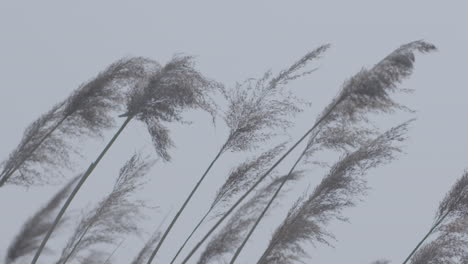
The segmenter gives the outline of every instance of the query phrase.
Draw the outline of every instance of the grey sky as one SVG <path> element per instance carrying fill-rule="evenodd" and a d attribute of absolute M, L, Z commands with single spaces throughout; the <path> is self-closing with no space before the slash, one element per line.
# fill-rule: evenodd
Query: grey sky
<path fill-rule="evenodd" d="M 320 69 L 308 77 L 293 83 L 290 88 L 312 102 L 312 107 L 297 119 L 297 127 L 292 129 L 292 137 L 297 138 L 338 90 L 343 81 L 364 66 L 371 66 L 400 45 L 410 41 L 421 39 L 431 42 L 440 49 L 437 53 L 417 57 L 414 75 L 402 86 L 416 89 L 415 93 L 404 96 L 401 101 L 417 111 L 417 120 L 410 132 L 405 155 L 391 164 L 369 173 L 369 184 L 372 189 L 364 201 L 355 208 L 344 211 L 352 223 L 336 223 L 329 227 L 338 239 L 334 248 L 321 247 L 309 249 L 314 263 L 367 263 L 380 257 L 399 263 L 431 225 L 435 209 L 445 193 L 468 166 L 468 125 L 466 114 L 466 64 L 468 60 L 467 1 L 254 1 L 83 1 L 68 3 L 61 1 L 1 1 L 0 5 L 0 119 L 2 123 L 0 142 L 0 159 L 4 159 L 19 141 L 24 128 L 42 113 L 109 64 L 124 56 L 147 56 L 163 63 L 169 60 L 175 52 L 196 55 L 198 68 L 206 75 L 230 86 L 249 77 L 257 77 L 267 70 L 279 71 L 307 52 L 327 42 L 333 46 L 316 64 Z M 171 207 L 178 207 L 223 140 L 226 130 L 221 124 L 213 129 L 205 115 L 197 113 L 189 116 L 195 123 L 191 126 L 174 126 L 174 137 L 177 147 L 173 152 L 174 163 L 157 165 L 152 172 L 154 179 L 145 192 L 159 208 L 147 227 L 155 227 Z M 0 190 L 0 260 L 4 258 L 6 248 L 25 220 L 49 198 L 58 186 L 23 189 L 9 186 Z M 151 152 L 150 140 L 143 125 L 133 124 L 122 136 L 82 191 L 72 209 L 78 209 L 89 201 L 100 197 L 109 187 L 117 170 L 132 153 L 142 147 Z M 239 156 L 226 156 L 215 168 L 163 247 L 159 258 L 164 264 L 201 214 L 230 167 Z M 276 209 L 252 239 L 238 263 L 252 263 L 266 245 L 269 235 L 284 216 L 289 204 Z M 118 254 L 121 264 L 132 257 L 143 243 L 144 237 L 126 244 Z M 78 164 L 83 168 L 105 143 L 104 139 L 84 147 L 87 159 Z M 400 114 L 391 118 L 381 117 L 383 127 L 389 127 L 406 120 L 410 115 Z M 312 172 L 304 183 L 314 183 L 323 175 Z M 287 195 L 292 201 L 304 189 L 296 188 Z M 61 250 L 60 238 L 51 243 L 51 249 Z"/>

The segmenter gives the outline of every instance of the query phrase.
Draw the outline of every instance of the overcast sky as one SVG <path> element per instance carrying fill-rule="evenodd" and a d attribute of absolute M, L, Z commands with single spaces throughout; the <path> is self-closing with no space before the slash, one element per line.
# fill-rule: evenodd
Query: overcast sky
<path fill-rule="evenodd" d="M 0 143 L 0 159 L 5 159 L 18 143 L 25 127 L 42 113 L 112 62 L 124 56 L 147 56 L 164 64 L 176 53 L 195 55 L 198 69 L 204 74 L 229 86 L 250 77 L 259 77 L 267 70 L 279 71 L 306 53 L 322 44 L 329 43 L 333 46 L 314 66 L 320 69 L 311 75 L 292 84 L 290 88 L 312 103 L 312 107 L 297 119 L 297 127 L 291 129 L 292 138 L 297 138 L 337 92 L 343 82 L 364 67 L 370 67 L 400 45 L 415 40 L 423 39 L 436 45 L 440 51 L 433 54 L 417 56 L 414 75 L 401 85 L 416 91 L 400 99 L 415 111 L 417 120 L 410 131 L 404 154 L 397 161 L 368 173 L 370 193 L 357 207 L 344 211 L 351 223 L 334 222 L 329 230 L 338 238 L 333 247 L 310 247 L 311 263 L 367 263 L 383 257 L 399 264 L 431 225 L 438 203 L 468 165 L 468 139 L 466 69 L 468 58 L 468 4 L 464 1 L 232 1 L 74 1 L 10 1 L 0 0 L 0 117 L 2 121 Z M 145 191 L 153 204 L 159 206 L 147 224 L 149 233 L 173 207 L 177 209 L 226 136 L 226 130 L 222 124 L 213 129 L 207 116 L 198 113 L 190 116 L 194 124 L 190 126 L 174 125 L 173 133 L 177 148 L 173 150 L 173 164 L 157 164 L 151 173 L 153 180 Z M 136 123 L 129 127 L 115 145 L 79 194 L 71 209 L 76 210 L 108 191 L 119 167 L 136 150 L 152 151 L 151 142 L 143 125 Z M 27 189 L 9 186 L 0 190 L 0 259 L 4 259 L 8 245 L 25 220 L 52 196 L 59 186 L 35 187 Z M 161 250 L 158 263 L 167 263 L 178 245 L 206 208 L 215 191 L 222 183 L 227 172 L 239 157 L 226 156 L 216 166 Z M 254 263 L 265 246 L 272 232 L 284 216 L 290 204 L 304 189 L 298 187 L 288 193 L 284 204 L 273 211 L 269 218 L 255 234 L 238 263 Z M 125 244 L 117 254 L 118 263 L 128 263 L 145 241 L 145 236 Z M 105 144 L 103 139 L 83 147 L 87 157 L 78 164 L 84 168 Z M 384 128 L 404 121 L 413 115 L 400 114 L 379 119 Z M 322 175 L 312 171 L 301 186 L 313 185 Z M 50 248 L 59 252 L 62 245 L 59 237 L 51 242 Z M 41 258 L 44 264 L 55 259 L 53 254 Z"/>

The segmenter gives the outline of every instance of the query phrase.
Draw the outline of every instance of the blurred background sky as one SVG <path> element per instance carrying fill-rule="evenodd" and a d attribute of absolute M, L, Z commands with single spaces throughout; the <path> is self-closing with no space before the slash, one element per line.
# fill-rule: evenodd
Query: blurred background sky
<path fill-rule="evenodd" d="M 311 263 L 366 263 L 383 258 L 397 263 L 402 261 L 431 225 L 438 203 L 468 165 L 468 128 L 466 104 L 468 93 L 466 86 L 468 54 L 468 3 L 463 1 L 231 1 L 10 1 L 0 0 L 0 117 L 1 121 L 0 159 L 5 159 L 18 143 L 26 126 L 77 87 L 114 61 L 124 56 L 147 56 L 165 64 L 176 52 L 196 56 L 197 66 L 202 73 L 231 87 L 238 81 L 251 77 L 259 77 L 267 70 L 279 71 L 321 44 L 329 43 L 333 46 L 314 66 L 320 69 L 311 75 L 292 83 L 291 89 L 312 103 L 311 107 L 297 118 L 297 126 L 291 129 L 292 140 L 298 138 L 337 92 L 344 81 L 365 66 L 370 67 L 403 43 L 423 39 L 436 45 L 438 53 L 417 56 L 414 75 L 401 86 L 414 89 L 414 93 L 401 97 L 401 102 L 418 111 L 415 115 L 401 114 L 377 118 L 384 128 L 398 124 L 413 116 L 418 117 L 410 131 L 405 152 L 397 161 L 368 173 L 370 192 L 357 207 L 344 211 L 351 223 L 333 222 L 329 229 L 337 238 L 333 248 L 324 246 L 310 247 Z M 158 208 L 145 223 L 150 233 L 168 212 L 174 214 L 225 138 L 227 130 L 222 123 L 213 128 L 208 117 L 201 113 L 190 113 L 186 118 L 194 122 L 192 126 L 171 125 L 177 148 L 172 151 L 174 161 L 169 164 L 158 163 L 151 172 L 152 181 L 141 195 L 149 199 Z M 119 168 L 138 149 L 152 152 L 151 141 L 144 126 L 135 122 L 124 133 L 99 166 L 94 176 L 90 178 L 72 206 L 72 211 L 100 198 L 109 190 Z M 0 190 L 0 259 L 4 259 L 7 247 L 25 220 L 50 198 L 60 186 L 33 187 L 29 189 L 9 186 Z M 242 158 L 238 155 L 226 155 L 215 167 L 203 186 L 181 218 L 158 255 L 159 263 L 166 263 L 206 208 L 231 167 Z M 277 207 L 254 235 L 238 263 L 254 263 L 266 245 L 271 233 L 283 218 L 290 205 L 307 185 L 313 186 L 323 175 L 319 170 L 310 170 L 302 185 L 291 188 L 281 206 Z M 146 236 L 127 241 L 116 255 L 117 263 L 127 263 L 143 245 Z M 82 147 L 87 156 L 76 165 L 85 168 L 107 141 L 96 140 Z M 50 248 L 59 252 L 64 239 L 59 236 L 50 242 Z M 42 263 L 51 263 L 55 255 L 41 257 Z M 281 169 L 287 169 L 294 157 L 290 157 Z"/>

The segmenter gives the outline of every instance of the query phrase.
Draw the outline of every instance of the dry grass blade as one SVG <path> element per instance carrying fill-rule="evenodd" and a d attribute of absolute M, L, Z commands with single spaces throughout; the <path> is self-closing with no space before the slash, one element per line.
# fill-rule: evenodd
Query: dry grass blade
<path fill-rule="evenodd" d="M 146 207 L 143 201 L 131 199 L 131 195 L 142 186 L 144 177 L 154 162 L 135 154 L 126 163 L 121 169 L 113 189 L 111 193 L 107 196 L 92 210 L 86 213 L 76 228 L 72 236 L 63 250 L 60 258 L 57 263 L 63 264 L 93 247 L 100 244 L 114 244 L 125 235 L 139 233 L 138 221 L 143 215 L 142 209 Z"/>
<path fill-rule="evenodd" d="M 256 193 L 253 197 L 239 208 L 233 216 L 226 224 L 211 240 L 201 255 L 197 263 L 200 264 L 206 264 L 215 261 L 218 263 L 222 263 L 226 254 L 233 253 L 242 240 L 243 235 L 254 222 L 260 212 L 259 209 L 264 207 L 272 193 L 273 193 L 275 189 L 281 182 L 285 176 L 284 176 L 273 179 L 273 181 L 258 191 Z M 301 177 L 301 173 L 295 173 L 289 180 L 296 181 Z"/>
<path fill-rule="evenodd" d="M 329 239 L 334 237 L 325 228 L 332 219 L 347 220 L 341 214 L 344 209 L 354 205 L 355 200 L 366 192 L 366 182 L 363 177 L 368 170 L 393 160 L 400 148 L 394 144 L 403 140 L 410 120 L 396 127 L 389 130 L 375 139 L 362 146 L 355 151 L 346 155 L 337 162 L 321 182 L 308 197 L 301 197 L 292 207 L 283 223 L 277 228 L 270 242 L 259 263 L 282 264 L 300 262 L 308 255 L 301 245 L 305 242 L 330 244 Z"/>
<path fill-rule="evenodd" d="M 79 153 L 79 148 L 72 143 L 75 138 L 98 137 L 102 135 L 103 130 L 112 127 L 114 123 L 111 114 L 114 110 L 120 109 L 122 102 L 122 88 L 130 85 L 143 77 L 154 62 L 144 58 L 130 58 L 120 60 L 114 63 L 90 81 L 82 85 L 65 100 L 43 115 L 26 129 L 19 145 L 3 163 L 3 167 L 0 177 L 0 186 L 6 183 L 28 186 L 52 181 L 57 182 L 57 177 L 62 175 L 64 169 L 72 169 L 71 157 Z"/>
<path fill-rule="evenodd" d="M 74 178 L 55 194 L 53 198 L 41 209 L 24 224 L 20 233 L 15 238 L 8 249 L 5 264 L 13 263 L 22 257 L 28 256 L 38 248 L 41 240 L 52 224 L 53 223 L 52 219 L 54 213 L 62 203 L 69 193 L 73 186 L 81 175 Z M 62 224 L 65 220 L 64 218 L 60 224 Z"/>

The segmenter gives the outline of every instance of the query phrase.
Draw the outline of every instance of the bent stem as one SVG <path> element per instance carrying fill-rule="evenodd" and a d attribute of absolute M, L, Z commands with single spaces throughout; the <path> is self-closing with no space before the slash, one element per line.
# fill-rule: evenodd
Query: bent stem
<path fill-rule="evenodd" d="M 320 124 L 322 122 L 329 116 L 339 103 L 343 101 L 344 97 L 335 102 L 329 109 L 303 136 L 277 161 L 273 164 L 271 168 L 267 171 L 246 191 L 231 207 L 218 221 L 208 232 L 196 245 L 190 252 L 183 261 L 182 264 L 186 263 L 206 240 L 217 228 L 235 209 L 264 179 L 284 160 L 287 156 L 315 130 Z"/>
<path fill-rule="evenodd" d="M 2 172 L 3 176 L 0 180 L 0 187 L 2 187 L 7 181 L 21 166 L 42 144 L 62 123 L 66 120 L 68 116 L 65 116 L 55 125 L 52 127 L 50 131 L 46 133 L 42 139 L 37 143 L 26 157 L 24 157 L 22 161 L 18 163 L 15 167 L 10 170 L 3 173 Z"/>
<path fill-rule="evenodd" d="M 206 218 L 210 213 L 214 207 L 211 207 L 205 214 L 202 219 L 201 219 L 197 225 L 192 231 L 190 235 L 188 236 L 171 261 L 170 264 L 173 264 L 174 262 L 177 258 L 180 253 L 181 253 L 185 246 L 194 234 L 202 224 Z"/>
<path fill-rule="evenodd" d="M 284 178 L 272 197 L 271 198 L 266 206 L 259 216 L 242 243 L 236 251 L 232 258 L 229 264 L 233 264 L 249 239 L 260 222 L 263 218 L 270 207 L 271 206 L 278 195 L 282 188 L 289 179 L 294 171 L 296 167 L 302 159 L 306 153 L 307 147 L 306 147 L 294 164 L 288 173 L 288 175 Z"/>
<path fill-rule="evenodd" d="M 119 129 L 106 146 L 95 161 L 91 163 L 89 167 L 75 187 L 70 195 L 67 199 L 60 211 L 56 217 L 51 227 L 42 241 L 41 244 L 37 250 L 35 255 L 31 263 L 32 264 L 36 264 L 36 263 L 51 235 L 54 230 L 63 216 L 65 212 L 76 195 L 79 190 L 98 164 L 115 141 L 131 120 L 132 120 L 133 116 L 128 116 L 124 122 Z"/>
<path fill-rule="evenodd" d="M 402 264 L 406 264 L 421 246 L 424 242 L 436 229 L 443 221 L 448 215 L 450 212 L 451 211 L 447 211 L 432 227 L 428 232 L 416 246 L 407 257 Z"/>
<path fill-rule="evenodd" d="M 156 255 L 166 238 L 169 233 L 181 214 L 189 202 L 192 197 L 199 187 L 205 178 L 212 167 L 219 158 L 224 151 L 226 145 L 224 145 L 212 161 L 199 180 L 192 190 L 188 197 L 186 199 L 181 207 L 174 217 L 161 238 L 158 243 L 147 262 L 147 264 L 150 264 Z"/>
<path fill-rule="evenodd" d="M 108 257 L 103 264 L 107 264 L 110 260 L 112 257 L 124 242 L 126 240 L 125 238 L 123 239 L 122 240 L 111 253 Z"/>

